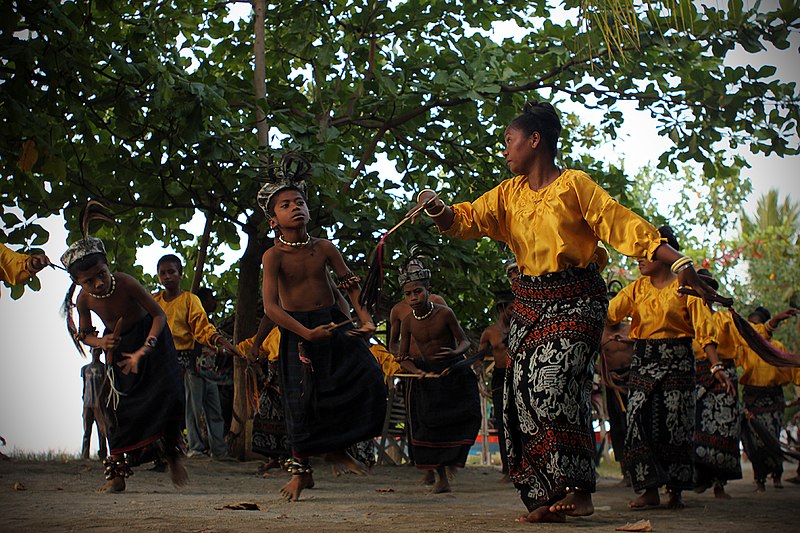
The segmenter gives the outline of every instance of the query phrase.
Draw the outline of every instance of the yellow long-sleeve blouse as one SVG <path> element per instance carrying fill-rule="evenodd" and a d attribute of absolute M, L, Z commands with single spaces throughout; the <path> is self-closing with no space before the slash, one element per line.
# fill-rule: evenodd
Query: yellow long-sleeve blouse
<path fill-rule="evenodd" d="M 211 338 L 218 330 L 209 322 L 208 317 L 198 297 L 190 292 L 183 291 L 176 299 L 169 301 L 165 300 L 163 290 L 153 296 L 165 312 L 168 324 L 172 334 L 176 350 L 187 350 L 193 348 L 195 342 L 206 345 L 211 344 Z"/>
<path fill-rule="evenodd" d="M 711 314 L 716 329 L 717 347 L 717 354 L 720 360 L 735 360 L 739 350 L 742 349 L 740 345 L 745 342 L 741 337 L 733 322 L 732 315 L 726 311 L 718 311 Z M 693 339 L 693 347 L 697 360 L 705 360 L 707 355 L 696 339 Z"/>
<path fill-rule="evenodd" d="M 716 331 L 711 312 L 700 298 L 679 294 L 677 279 L 661 290 L 653 286 L 649 277 L 642 276 L 621 290 L 609 303 L 608 318 L 609 324 L 617 324 L 627 317 L 631 318 L 630 338 L 637 339 L 695 338 L 701 347 L 717 342 Z"/>
<path fill-rule="evenodd" d="M 389 352 L 385 346 L 378 344 L 372 344 L 369 349 L 381 367 L 383 374 L 390 377 L 401 370 L 399 363 L 398 364 L 393 355 Z"/>
<path fill-rule="evenodd" d="M 26 263 L 29 256 L 28 255 L 12 251 L 3 244 L 0 244 L 0 281 L 6 282 L 10 285 L 16 285 L 26 281 L 30 278 L 30 274 L 26 269 Z"/>
<path fill-rule="evenodd" d="M 274 327 L 272 329 L 264 340 L 260 348 L 260 352 L 267 355 L 269 361 L 276 361 L 279 355 L 280 339 L 280 331 L 278 327 Z M 241 353 L 246 355 L 254 344 L 255 336 L 253 336 L 237 344 L 237 348 Z"/>
<path fill-rule="evenodd" d="M 598 259 L 596 252 L 598 240 L 608 243 L 618 251 L 630 257 L 652 259 L 654 252 L 664 240 L 652 225 L 616 201 L 584 172 L 577 170 L 565 170 L 554 182 L 538 191 L 530 189 L 526 177 L 522 175 L 504 181 L 474 201 L 452 205 L 455 216 L 452 226 L 442 233 L 464 239 L 473 239 L 485 236 L 507 243 L 514 253 L 521 274 L 536 276 L 564 270 L 570 267 L 584 268 Z"/>
<path fill-rule="evenodd" d="M 739 383 L 746 385 L 760 386 L 762 387 L 781 386 L 792 383 L 800 386 L 800 372 L 792 368 L 775 367 L 765 362 L 751 349 L 743 342 L 736 359 L 736 364 L 741 367 L 743 371 L 739 379 Z M 764 337 L 766 331 L 762 324 L 751 324 Z M 785 350 L 784 345 L 775 339 L 769 342 L 780 349 Z"/>

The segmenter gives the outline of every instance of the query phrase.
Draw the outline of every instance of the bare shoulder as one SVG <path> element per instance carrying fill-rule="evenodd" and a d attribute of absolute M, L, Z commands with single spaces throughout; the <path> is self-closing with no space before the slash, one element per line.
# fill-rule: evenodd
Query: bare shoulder
<path fill-rule="evenodd" d="M 451 319 L 456 319 L 455 315 L 452 309 L 445 305 L 437 304 L 433 304 L 437 314 L 438 314 L 444 318 Z"/>
<path fill-rule="evenodd" d="M 121 272 L 117 272 L 113 274 L 119 287 L 124 289 L 135 288 L 144 288 L 139 281 L 133 277 L 127 274 Z"/>
<path fill-rule="evenodd" d="M 448 306 L 445 300 L 440 295 L 436 294 L 431 294 L 429 300 L 430 302 L 444 306 Z"/>

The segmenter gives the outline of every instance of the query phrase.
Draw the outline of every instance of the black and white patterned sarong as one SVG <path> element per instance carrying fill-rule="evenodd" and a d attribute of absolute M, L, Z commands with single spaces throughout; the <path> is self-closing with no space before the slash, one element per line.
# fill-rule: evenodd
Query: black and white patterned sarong
<path fill-rule="evenodd" d="M 696 387 L 696 408 L 694 454 L 694 482 L 696 487 L 707 487 L 716 482 L 723 482 L 742 478 L 739 444 L 740 412 L 737 396 L 728 394 L 723 386 L 711 373 L 709 360 L 701 360 L 696 363 L 697 378 Z M 720 360 L 724 366 L 724 370 L 736 389 L 738 377 L 733 359 Z"/>
<path fill-rule="evenodd" d="M 742 441 L 745 451 L 753 466 L 754 476 L 755 481 L 764 482 L 768 476 L 773 475 L 780 477 L 783 471 L 783 456 L 780 452 L 779 447 L 772 443 L 765 443 L 756 429 L 752 428 L 753 423 L 759 424 L 762 430 L 767 432 L 775 437 L 775 443 L 779 440 L 783 422 L 784 398 L 782 386 L 771 386 L 765 387 L 749 385 L 744 385 L 742 394 L 745 410 L 742 431 Z"/>
<path fill-rule="evenodd" d="M 521 276 L 514 281 L 513 288 L 515 299 L 508 340 L 510 364 L 505 382 L 504 409 L 504 424 L 510 476 L 529 511 L 563 498 L 568 488 L 594 492 L 596 482 L 590 400 L 593 373 L 607 311 L 606 287 L 595 264 L 585 269 L 574 268 L 537 277 Z"/>
<path fill-rule="evenodd" d="M 629 475 L 635 491 L 663 486 L 675 490 L 693 489 L 693 451 L 695 416 L 695 360 L 691 338 L 663 339 L 636 340 L 628 383 L 627 428 L 625 447 L 624 467 Z"/>

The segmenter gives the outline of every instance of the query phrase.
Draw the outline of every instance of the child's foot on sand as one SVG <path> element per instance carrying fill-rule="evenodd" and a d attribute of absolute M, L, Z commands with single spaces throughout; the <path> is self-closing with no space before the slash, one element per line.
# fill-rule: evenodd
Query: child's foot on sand
<path fill-rule="evenodd" d="M 667 505 L 668 509 L 675 510 L 680 510 L 685 508 L 685 505 L 682 499 L 682 495 L 681 491 L 672 490 L 668 492 L 669 499 Z"/>
<path fill-rule="evenodd" d="M 352 473 L 359 475 L 366 475 L 368 472 L 365 465 L 351 456 L 346 451 L 338 451 L 336 452 L 331 452 L 324 455 L 324 460 L 335 465 L 340 465 Z"/>
<path fill-rule="evenodd" d="M 714 494 L 715 498 L 727 500 L 731 499 L 731 496 L 727 493 L 725 491 L 724 485 L 719 484 L 715 484 L 714 489 Z"/>
<path fill-rule="evenodd" d="M 282 487 L 280 493 L 289 501 L 298 501 L 300 495 L 303 490 L 313 488 L 314 484 L 312 473 L 299 474 L 293 474 L 289 482 Z"/>
<path fill-rule="evenodd" d="M 570 516 L 588 516 L 593 514 L 594 510 L 591 493 L 582 491 L 576 491 L 568 493 L 564 498 L 549 507 L 550 512 L 556 514 L 562 514 Z"/>
<path fill-rule="evenodd" d="M 426 470 L 423 475 L 421 482 L 424 485 L 434 485 L 436 480 L 435 478 L 435 474 L 433 470 Z"/>
<path fill-rule="evenodd" d="M 126 488 L 126 483 L 124 477 L 114 477 L 108 481 L 97 490 L 98 493 L 112 492 L 123 492 Z"/>
<path fill-rule="evenodd" d="M 433 494 L 448 493 L 452 491 L 449 482 L 449 473 L 447 467 L 441 467 L 436 470 L 436 476 L 435 474 L 436 481 L 434 485 L 431 490 Z"/>
<path fill-rule="evenodd" d="M 188 474 L 183 464 L 183 461 L 181 457 L 172 457 L 167 459 L 169 470 L 171 480 L 175 486 L 180 487 L 185 486 L 188 482 Z"/>
<path fill-rule="evenodd" d="M 516 519 L 517 522 L 541 523 L 543 522 L 562 523 L 566 521 L 566 516 L 562 514 L 551 512 L 549 508 L 545 505 L 536 509 L 533 511 Z"/>
<path fill-rule="evenodd" d="M 660 498 L 657 489 L 647 489 L 645 492 L 629 502 L 629 508 L 633 510 L 642 510 L 654 508 L 660 506 Z"/>

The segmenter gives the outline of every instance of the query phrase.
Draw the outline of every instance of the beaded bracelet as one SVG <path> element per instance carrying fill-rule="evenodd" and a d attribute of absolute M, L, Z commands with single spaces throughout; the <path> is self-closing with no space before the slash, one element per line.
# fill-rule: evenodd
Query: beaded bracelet
<path fill-rule="evenodd" d="M 726 367 L 721 363 L 717 363 L 713 365 L 712 366 L 710 370 L 712 375 L 713 375 L 722 370 Z"/>

